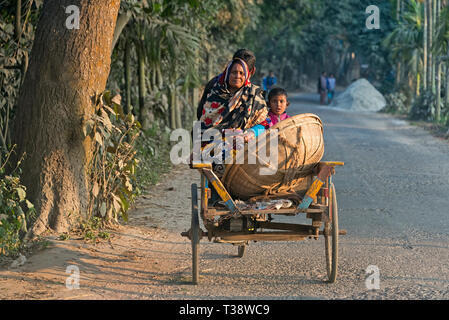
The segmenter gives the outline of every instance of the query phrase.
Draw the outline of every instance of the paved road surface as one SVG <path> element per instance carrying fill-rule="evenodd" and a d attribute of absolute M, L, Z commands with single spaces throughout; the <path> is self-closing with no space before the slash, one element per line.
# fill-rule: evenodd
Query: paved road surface
<path fill-rule="evenodd" d="M 234 258 L 237 248 L 227 245 L 202 242 L 202 284 L 197 288 L 187 286 L 182 294 L 176 294 L 168 288 L 163 296 L 170 298 L 233 298 L 304 299 L 449 299 L 449 293 L 449 147 L 448 143 L 433 137 L 421 129 L 387 115 L 372 113 L 355 113 L 317 105 L 317 95 L 303 94 L 292 97 L 289 114 L 312 112 L 320 116 L 324 123 L 325 145 L 325 160 L 344 161 L 346 165 L 338 169 L 334 180 L 337 189 L 340 228 L 347 230 L 348 235 L 340 237 L 340 253 L 339 276 L 335 284 L 325 284 L 324 239 L 299 242 L 253 242 L 242 259 Z M 372 264 L 380 271 L 380 290 L 367 290 L 365 282 L 367 277 L 366 268 Z M 182 276 L 188 279 L 190 270 L 185 270 Z M 294 218 L 298 223 L 303 218 L 299 217 Z"/>

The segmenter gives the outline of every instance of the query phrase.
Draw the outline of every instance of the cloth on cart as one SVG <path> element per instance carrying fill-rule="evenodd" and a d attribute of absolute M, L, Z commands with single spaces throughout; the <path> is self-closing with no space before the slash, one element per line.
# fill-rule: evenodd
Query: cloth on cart
<path fill-rule="evenodd" d="M 286 199 L 274 199 L 270 200 L 253 202 L 248 201 L 236 200 L 235 203 L 239 210 L 271 210 L 275 209 L 278 210 L 282 208 L 287 208 L 291 207 L 294 203 L 290 200 Z M 221 201 L 217 203 L 224 206 L 226 204 L 222 201 Z"/>

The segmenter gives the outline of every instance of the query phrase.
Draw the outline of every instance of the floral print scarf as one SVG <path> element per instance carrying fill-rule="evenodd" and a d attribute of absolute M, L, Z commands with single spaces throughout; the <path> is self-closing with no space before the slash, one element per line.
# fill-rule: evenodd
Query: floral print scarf
<path fill-rule="evenodd" d="M 202 130 L 213 128 L 220 130 L 229 129 L 239 129 L 246 130 L 266 120 L 268 113 L 268 109 L 265 101 L 262 95 L 262 89 L 250 83 L 250 73 L 246 62 L 240 59 L 235 59 L 230 62 L 213 87 L 207 97 L 203 106 L 201 119 L 200 117 Z M 228 90 L 228 81 L 231 68 L 235 62 L 242 65 L 245 73 L 245 83 L 238 91 L 233 94 Z"/>

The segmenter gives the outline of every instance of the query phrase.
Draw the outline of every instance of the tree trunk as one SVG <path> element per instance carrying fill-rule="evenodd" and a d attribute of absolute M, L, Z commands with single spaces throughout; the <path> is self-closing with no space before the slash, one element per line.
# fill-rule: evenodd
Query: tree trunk
<path fill-rule="evenodd" d="M 137 43 L 137 48 L 136 46 L 137 54 L 138 64 L 138 68 L 139 100 L 139 120 L 143 126 L 145 120 L 145 112 L 146 114 L 145 105 L 146 90 L 145 77 L 145 58 L 143 50 L 142 45 L 141 43 Z"/>
<path fill-rule="evenodd" d="M 124 110 L 125 114 L 128 114 L 131 110 L 131 44 L 129 39 L 127 39 L 126 42 L 125 46 L 124 59 L 124 66 L 125 88 L 125 93 L 126 101 L 124 106 Z"/>
<path fill-rule="evenodd" d="M 440 116 L 441 108 L 440 110 L 441 98 L 441 87 L 442 65 L 442 61 L 438 59 L 436 63 L 436 94 L 437 96 L 435 110 L 435 119 L 438 123 L 440 120 Z M 435 0 L 435 34 L 436 32 L 440 22 L 440 11 L 441 1 L 439 0 Z"/>
<path fill-rule="evenodd" d="M 170 128 L 174 130 L 177 126 L 177 114 L 176 116 L 177 111 L 177 107 L 176 90 L 176 85 L 173 81 L 170 86 L 169 92 L 170 100 Z"/>
<path fill-rule="evenodd" d="M 14 32 L 16 41 L 17 39 L 18 41 L 21 35 L 22 26 L 21 25 L 21 8 L 22 4 L 21 0 L 17 0 L 16 4 L 16 8 L 15 25 Z"/>
<path fill-rule="evenodd" d="M 449 108 L 449 68 L 447 62 L 446 63 L 446 70 L 445 93 L 445 105 L 444 103 L 445 108 Z M 448 53 L 449 55 L 449 52 Z"/>
<path fill-rule="evenodd" d="M 441 73 L 442 63 L 440 62 L 437 63 L 437 68 L 436 72 L 437 76 L 436 89 L 436 97 L 435 116 L 435 121 L 439 122 L 440 120 L 440 114 L 441 108 L 440 110 L 441 96 Z"/>
<path fill-rule="evenodd" d="M 199 96 L 199 89 L 197 88 L 193 88 L 192 91 L 192 104 L 195 115 L 194 117 L 194 121 L 196 121 L 196 110 L 198 106 L 200 97 Z"/>
<path fill-rule="evenodd" d="M 433 21 L 432 30 L 432 39 L 431 46 L 433 47 L 433 40 L 436 36 L 437 24 L 437 8 L 436 3 L 437 5 L 437 0 L 432 0 L 432 23 Z M 431 81 L 432 87 L 432 91 L 435 95 L 436 89 L 436 73 L 437 63 L 435 57 L 434 58 L 432 53 L 432 76 Z"/>
<path fill-rule="evenodd" d="M 400 59 L 397 63 L 396 68 L 396 72 L 395 85 L 398 89 L 401 81 L 401 63 Z M 401 0 L 397 0 L 396 17 L 397 22 L 399 23 L 401 10 Z"/>
<path fill-rule="evenodd" d="M 207 82 L 214 76 L 213 69 L 214 61 L 214 57 L 213 53 L 209 52 L 207 56 L 207 78 L 206 82 Z"/>
<path fill-rule="evenodd" d="M 176 127 L 178 128 L 182 128 L 182 114 L 181 116 L 182 110 L 182 106 L 180 102 L 180 97 L 177 95 L 181 93 L 177 91 L 179 90 L 175 90 L 175 97 L 176 105 L 175 103 L 176 111 Z"/>
<path fill-rule="evenodd" d="M 422 75 L 423 87 L 424 91 L 427 90 L 427 61 L 428 55 L 427 51 L 428 38 L 427 40 L 428 35 L 428 31 L 427 10 L 427 1 L 429 0 L 425 0 L 423 4 L 424 13 L 423 16 L 424 20 L 423 23 L 423 77 Z"/>
<path fill-rule="evenodd" d="M 124 14 L 120 14 L 117 19 L 116 26 L 114 32 L 112 45 L 111 50 L 111 54 L 123 30 L 127 24 L 130 19 L 131 16 L 126 13 Z"/>
<path fill-rule="evenodd" d="M 433 15 L 432 10 L 433 12 L 432 0 L 427 0 L 428 25 L 428 34 L 427 38 L 428 42 L 427 47 L 428 54 L 427 63 L 427 88 L 433 92 L 432 81 L 432 75 L 433 57 L 432 53 L 433 31 Z"/>
<path fill-rule="evenodd" d="M 418 97 L 420 96 L 420 73 L 417 73 L 416 78 L 416 87 L 415 96 Z"/>
<path fill-rule="evenodd" d="M 69 0 L 53 1 L 45 0 L 37 28 L 28 70 L 19 97 L 14 126 L 14 142 L 18 145 L 17 156 L 26 151 L 26 157 L 22 164 L 22 180 L 27 189 L 27 197 L 34 203 L 37 213 L 37 219 L 30 230 L 28 237 L 36 236 L 49 229 L 58 232 L 67 231 L 79 217 L 86 213 L 89 196 L 89 178 L 87 170 L 92 156 L 92 142 L 89 137 L 85 138 L 82 130 L 84 121 L 91 117 L 95 109 L 93 98 L 104 90 L 110 69 L 111 44 L 120 2 L 116 0 L 107 1 Z M 79 29 L 66 29 L 66 20 L 69 16 L 64 9 L 71 5 L 76 5 L 80 11 Z"/>

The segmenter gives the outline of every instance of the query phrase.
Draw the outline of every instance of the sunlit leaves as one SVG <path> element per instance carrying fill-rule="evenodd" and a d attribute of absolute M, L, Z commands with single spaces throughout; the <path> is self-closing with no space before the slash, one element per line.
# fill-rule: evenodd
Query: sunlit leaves
<path fill-rule="evenodd" d="M 138 161 L 135 157 L 136 153 L 134 146 L 136 140 L 140 134 L 139 124 L 132 114 L 125 115 L 120 105 L 121 100 L 119 95 L 112 96 L 108 90 L 97 97 L 96 110 L 95 114 L 85 122 L 83 131 L 93 138 L 94 144 L 94 151 L 92 160 L 90 165 L 91 189 L 89 203 L 89 215 L 102 217 L 106 220 L 118 220 L 119 215 L 126 221 L 128 208 L 136 196 L 131 182 L 134 177 L 135 169 Z"/>
<path fill-rule="evenodd" d="M 14 254 L 20 247 L 22 243 L 21 238 L 27 231 L 27 226 L 35 216 L 35 211 L 34 206 L 27 198 L 26 187 L 20 184 L 20 162 L 16 164 L 16 168 L 13 172 L 6 174 L 4 169 L 7 164 L 12 165 L 9 155 L 15 150 L 13 148 L 6 156 L 0 155 L 0 255 L 7 255 Z"/>

